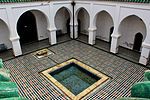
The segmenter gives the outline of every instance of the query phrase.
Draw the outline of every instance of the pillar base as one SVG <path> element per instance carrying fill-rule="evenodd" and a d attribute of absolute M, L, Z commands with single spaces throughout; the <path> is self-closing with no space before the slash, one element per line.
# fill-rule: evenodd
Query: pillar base
<path fill-rule="evenodd" d="M 89 34 L 88 38 L 89 36 L 88 40 L 89 38 L 88 42 L 90 45 L 94 45 L 95 44 L 96 36 L 96 27 L 92 28 L 89 28 Z"/>
<path fill-rule="evenodd" d="M 139 61 L 140 64 L 147 65 L 147 64 L 149 60 L 150 48 L 150 44 L 146 43 L 143 43 L 142 46 L 143 46 L 141 54 Z"/>
<path fill-rule="evenodd" d="M 77 39 L 78 37 L 78 25 L 75 25 L 74 27 L 75 31 L 74 38 Z"/>
<path fill-rule="evenodd" d="M 143 56 L 141 56 L 139 62 L 139 63 L 143 65 L 147 65 L 148 61 L 148 58 L 146 58 Z"/>
<path fill-rule="evenodd" d="M 14 38 L 10 38 L 10 39 L 12 43 L 12 45 L 14 56 L 18 56 L 22 55 L 22 52 L 19 39 L 21 38 L 18 37 L 12 37 Z"/>
<path fill-rule="evenodd" d="M 71 29 L 70 33 L 70 37 L 73 39 L 79 38 L 78 37 L 78 25 L 76 25 L 78 24 L 74 25 L 74 37 L 73 34 L 73 25 L 70 25 L 70 31 Z"/>
<path fill-rule="evenodd" d="M 121 35 L 119 34 L 112 34 L 111 38 L 112 36 L 111 47 L 110 52 L 114 53 L 118 53 L 118 48 L 119 44 L 118 46 L 118 40 Z"/>
<path fill-rule="evenodd" d="M 49 42 L 52 46 L 53 45 L 57 43 L 56 34 L 56 30 L 58 29 L 55 28 L 53 29 L 48 29 L 49 33 Z"/>

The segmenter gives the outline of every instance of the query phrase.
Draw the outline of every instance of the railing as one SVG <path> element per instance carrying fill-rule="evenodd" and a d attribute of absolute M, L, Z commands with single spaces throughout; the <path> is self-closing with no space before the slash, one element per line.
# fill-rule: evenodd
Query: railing
<path fill-rule="evenodd" d="M 0 0 L 0 3 L 11 3 L 24 2 L 29 2 L 42 1 L 51 1 L 49 0 Z M 103 1 L 110 1 L 123 2 L 127 2 L 140 3 L 150 3 L 150 0 L 102 0 Z M 62 0 L 60 0 L 60 1 L 61 1 Z M 91 1 L 92 1 L 93 0 L 91 0 Z M 100 1 L 101 1 L 101 0 L 100 0 Z"/>

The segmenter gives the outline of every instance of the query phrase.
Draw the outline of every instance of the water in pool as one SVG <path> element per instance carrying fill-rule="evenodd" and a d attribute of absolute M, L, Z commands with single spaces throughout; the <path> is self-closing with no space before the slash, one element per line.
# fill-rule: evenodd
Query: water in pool
<path fill-rule="evenodd" d="M 77 95 L 84 90 L 90 86 L 94 83 L 98 81 L 100 78 L 93 74 L 82 68 L 76 64 L 74 63 L 72 63 L 62 68 L 60 68 L 60 69 L 50 73 L 48 73 L 52 76 L 59 82 L 63 85 L 75 95 Z"/>

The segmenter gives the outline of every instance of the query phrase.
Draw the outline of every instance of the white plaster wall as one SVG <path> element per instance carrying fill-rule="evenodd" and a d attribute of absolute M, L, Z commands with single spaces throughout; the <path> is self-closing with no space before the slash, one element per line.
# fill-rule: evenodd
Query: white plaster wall
<path fill-rule="evenodd" d="M 45 17 L 41 12 L 37 11 L 31 11 L 34 15 L 36 19 L 37 32 L 38 36 L 38 40 L 42 40 L 48 38 L 47 24 L 47 21 Z"/>
<path fill-rule="evenodd" d="M 105 11 L 110 14 L 111 18 L 112 16 L 113 21 L 115 21 L 115 12 L 116 8 L 115 10 L 116 6 L 111 4 L 110 2 L 110 4 L 106 4 L 94 3 L 92 10 L 92 12 L 91 12 L 93 15 L 93 24 L 95 27 L 96 23 L 97 19 L 96 21 L 97 18 L 96 17 L 99 12 Z"/>
<path fill-rule="evenodd" d="M 50 23 L 49 18 L 49 4 L 45 2 L 29 2 L 25 3 L 17 3 L 10 5 L 7 6 L 11 7 L 11 11 L 14 17 L 13 18 L 11 22 L 13 25 L 12 31 L 14 34 L 18 34 L 17 32 L 17 28 L 16 30 L 18 20 L 22 14 L 26 12 L 27 11 L 39 11 L 37 12 L 44 14 L 42 15 L 46 15 L 41 19 L 39 20 L 43 20 L 44 17 L 46 16 L 47 21 L 48 19 L 47 23 L 48 21 L 48 26 L 46 27 L 49 27 L 49 21 Z M 38 37 L 39 35 L 39 40 L 41 40 L 46 38 L 46 35 L 44 35 L 40 37 L 42 30 L 40 29 L 39 33 Z M 41 17 L 39 16 L 41 15 L 37 14 L 38 16 L 36 17 Z M 44 32 L 44 30 L 42 34 L 47 34 Z M 17 36 L 15 35 L 12 37 L 14 38 Z"/>
<path fill-rule="evenodd" d="M 119 41 L 119 45 L 125 47 L 129 49 L 132 49 L 133 47 L 134 42 L 134 38 L 137 32 L 138 34 L 138 32 L 142 33 L 143 37 L 143 42 L 146 36 L 146 29 L 145 25 L 142 20 L 139 20 L 141 19 L 135 16 L 130 16 L 128 17 L 122 21 L 122 22 L 119 28 L 119 34 L 121 34 L 120 40 Z"/>
<path fill-rule="evenodd" d="M 8 26 L 9 28 L 9 23 L 8 18 L 7 11 L 5 7 L 1 7 L 0 5 L 0 44 L 4 44 L 3 43 L 8 47 L 8 49 L 12 48 L 12 45 L 10 39 L 10 32 Z"/>
<path fill-rule="evenodd" d="M 68 18 L 70 18 L 69 12 L 66 10 L 68 9 L 62 8 L 59 10 L 58 11 L 55 16 L 55 25 L 58 30 L 62 30 L 62 33 L 67 33 L 67 29 L 66 25 Z"/>
<path fill-rule="evenodd" d="M 0 21 L 0 44 L 5 44 L 9 50 L 11 47 L 12 49 L 12 45 L 9 39 L 9 32 L 8 28 L 5 23 L 1 20 Z"/>
<path fill-rule="evenodd" d="M 96 38 L 98 38 L 105 41 L 109 42 L 110 34 L 110 28 L 113 27 L 113 21 L 111 17 L 107 12 L 103 11 L 99 13 L 97 17 L 96 24 L 97 29 L 96 32 Z"/>
<path fill-rule="evenodd" d="M 62 1 L 57 1 L 57 2 L 56 1 L 53 2 L 54 1 L 50 2 L 49 6 L 50 5 L 49 7 L 50 7 L 50 22 L 52 23 L 50 24 L 50 30 L 56 30 L 56 23 L 55 23 L 55 17 L 57 12 L 62 8 L 66 8 L 68 10 L 70 16 L 72 16 L 72 5 L 71 5 L 71 1 L 63 1 L 63 2 Z M 71 18 L 72 18 L 72 17 Z M 72 19 L 71 19 L 72 20 Z M 72 21 L 71 22 L 72 22 Z"/>
<path fill-rule="evenodd" d="M 88 31 L 90 20 L 89 16 L 87 11 L 83 9 L 81 9 L 78 14 L 78 18 L 81 22 L 81 33 L 84 34 L 88 35 Z"/>
<path fill-rule="evenodd" d="M 135 15 L 142 19 L 145 24 L 146 28 L 146 33 L 147 37 L 146 37 L 144 42 L 150 43 L 149 39 L 150 41 L 149 35 L 150 37 L 150 32 L 148 32 L 149 29 L 148 28 L 150 24 L 150 17 L 149 19 L 150 13 L 150 5 L 149 4 L 141 5 L 143 4 L 139 4 L 135 5 L 124 5 L 120 7 L 119 19 L 119 23 L 120 22 L 125 18 L 128 16 Z"/>
<path fill-rule="evenodd" d="M 45 2 L 28 2 L 26 3 L 15 3 L 14 5 L 10 5 L 14 16 L 15 23 L 17 23 L 18 20 L 21 15 L 27 11 L 34 11 L 34 10 L 42 12 L 44 14 L 46 14 L 44 15 L 48 18 L 46 19 L 49 19 L 49 4 Z"/>
<path fill-rule="evenodd" d="M 127 6 L 126 4 L 125 6 L 121 6 L 120 9 L 120 11 L 119 18 L 120 16 L 119 21 L 120 22 L 125 18 L 128 16 L 133 15 L 135 15 L 142 19 L 145 24 L 149 24 L 150 20 L 149 19 L 150 13 L 150 9 L 147 9 L 147 7 L 145 4 L 145 8 L 144 5 L 137 6 L 135 5 L 136 6 L 130 5 Z M 142 7 L 144 8 L 140 8 L 141 7 Z M 133 7 L 130 7 L 131 6 Z"/>
<path fill-rule="evenodd" d="M 82 9 L 86 10 L 90 18 L 90 12 L 91 2 L 85 2 L 87 3 L 80 1 L 76 1 L 77 5 L 76 3 L 75 10 L 75 24 L 77 24 L 77 21 L 80 10 Z"/>
<path fill-rule="evenodd" d="M 6 8 L 2 7 L 2 9 L 0 4 L 0 19 L 4 21 L 7 25 L 9 24 L 8 21 L 7 13 Z"/>

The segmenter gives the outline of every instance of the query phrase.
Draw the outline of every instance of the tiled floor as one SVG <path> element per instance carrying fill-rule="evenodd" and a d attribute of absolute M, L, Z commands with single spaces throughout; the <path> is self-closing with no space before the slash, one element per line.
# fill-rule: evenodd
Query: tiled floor
<path fill-rule="evenodd" d="M 143 77 L 144 71 L 148 69 L 144 67 L 121 58 L 94 47 L 78 41 L 76 40 L 70 40 L 72 41 L 65 42 L 57 45 L 51 46 L 48 49 L 55 53 L 54 54 L 44 58 L 38 59 L 33 56 L 32 53 L 27 54 L 23 56 L 13 59 L 4 62 L 5 66 L 3 67 L 10 69 L 11 73 L 11 79 L 18 84 L 18 87 L 21 95 L 31 100 L 36 100 L 34 99 L 41 100 L 47 100 L 51 99 L 56 100 L 64 100 L 69 98 L 57 88 L 49 81 L 44 79 L 43 77 L 40 73 L 40 72 L 57 64 L 67 60 L 73 57 L 96 69 L 109 76 L 112 78 L 107 84 L 99 88 L 100 89 L 86 98 L 86 99 L 91 100 L 99 99 L 100 100 L 115 99 L 119 97 L 123 97 L 130 96 L 130 90 L 131 86 L 135 83 L 143 80 Z"/>
<path fill-rule="evenodd" d="M 2 60 L 4 61 L 14 58 L 15 58 L 13 54 L 13 50 L 11 49 L 8 50 L 3 52 L 0 52 L 0 58 L 4 59 Z"/>
<path fill-rule="evenodd" d="M 136 52 L 132 50 L 127 49 L 123 47 L 119 46 L 119 49 L 117 54 L 116 55 L 123 58 L 131 61 L 137 63 L 139 62 L 140 54 L 139 52 Z M 107 52 L 110 52 L 110 43 L 104 41 L 99 39 L 96 39 L 96 41 L 94 45 L 93 46 L 99 49 L 103 50 Z M 83 35 L 81 34 L 77 40 L 87 44 L 88 42 L 88 36 L 87 35 Z"/>
<path fill-rule="evenodd" d="M 29 44 L 30 43 L 22 45 L 21 46 L 22 52 L 23 54 L 27 54 L 35 51 L 40 49 L 45 48 L 50 46 L 49 39 L 44 39 L 44 40 L 33 42 Z M 11 49 L 9 50 L 8 50 L 4 52 L 0 52 L 0 58 L 4 59 L 2 60 L 4 61 L 15 58 L 15 56 L 13 54 L 13 50 Z M 67 34 L 57 37 L 57 43 L 62 43 L 68 41 L 72 40 L 71 39 L 68 34 Z"/>

